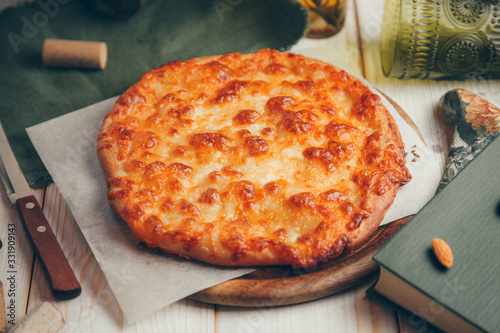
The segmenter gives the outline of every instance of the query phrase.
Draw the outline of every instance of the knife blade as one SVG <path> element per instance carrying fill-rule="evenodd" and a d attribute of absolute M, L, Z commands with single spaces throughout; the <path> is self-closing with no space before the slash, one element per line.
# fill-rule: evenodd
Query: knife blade
<path fill-rule="evenodd" d="M 37 200 L 33 195 L 19 166 L 10 146 L 2 125 L 0 121 L 0 179 L 3 184 L 10 202 L 17 207 L 24 228 L 36 254 L 45 272 L 54 297 L 60 299 L 71 299 L 81 295 L 81 287 L 73 272 L 39 204 Z"/>

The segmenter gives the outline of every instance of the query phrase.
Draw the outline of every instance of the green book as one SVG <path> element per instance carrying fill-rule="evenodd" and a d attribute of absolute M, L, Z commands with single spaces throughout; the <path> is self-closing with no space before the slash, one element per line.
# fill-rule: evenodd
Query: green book
<path fill-rule="evenodd" d="M 463 170 L 390 240 L 381 249 L 373 258 L 381 267 L 379 279 L 367 293 L 371 296 L 385 298 L 414 313 L 441 329 L 450 332 L 500 332 L 500 139 L 497 137 Z M 447 269 L 437 260 L 432 249 L 433 238 L 440 238 L 448 243 L 453 253 L 454 264 Z"/>

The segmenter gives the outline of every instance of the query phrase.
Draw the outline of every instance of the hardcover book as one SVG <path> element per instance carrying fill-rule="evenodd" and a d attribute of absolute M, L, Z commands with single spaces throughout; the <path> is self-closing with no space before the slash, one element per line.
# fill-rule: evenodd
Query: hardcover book
<path fill-rule="evenodd" d="M 498 136 L 476 157 L 388 242 L 381 249 L 373 258 L 381 267 L 380 278 L 367 292 L 369 296 L 389 300 L 425 319 L 440 329 L 451 332 L 500 332 L 500 140 Z M 448 243 L 453 253 L 454 263 L 449 269 L 442 266 L 436 258 L 432 249 L 433 238 L 440 238 Z"/>

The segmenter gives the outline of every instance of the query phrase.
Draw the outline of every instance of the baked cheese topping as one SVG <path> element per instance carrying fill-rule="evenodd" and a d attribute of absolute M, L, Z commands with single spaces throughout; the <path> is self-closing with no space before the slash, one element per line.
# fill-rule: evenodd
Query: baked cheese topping
<path fill-rule="evenodd" d="M 98 155 L 108 178 L 108 200 L 118 215 L 126 221 L 138 239 L 151 247 L 221 265 L 264 265 L 287 264 L 308 267 L 341 254 L 344 248 L 360 242 L 380 223 L 387 208 L 391 205 L 399 186 L 409 181 L 411 177 L 405 166 L 404 148 L 396 125 L 379 98 L 357 79 L 331 65 L 298 55 L 266 49 L 253 54 L 228 54 L 169 63 L 147 73 L 121 96 L 103 122 L 98 139 Z"/>

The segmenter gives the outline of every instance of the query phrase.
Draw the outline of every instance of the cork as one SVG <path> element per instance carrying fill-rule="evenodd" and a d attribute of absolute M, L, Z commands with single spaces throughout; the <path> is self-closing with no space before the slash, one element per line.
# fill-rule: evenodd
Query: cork
<path fill-rule="evenodd" d="M 42 58 L 44 66 L 55 67 L 73 67 L 84 68 L 105 69 L 107 62 L 107 46 L 105 42 L 85 41 L 81 41 L 54 39 L 46 39 L 43 45 Z"/>

